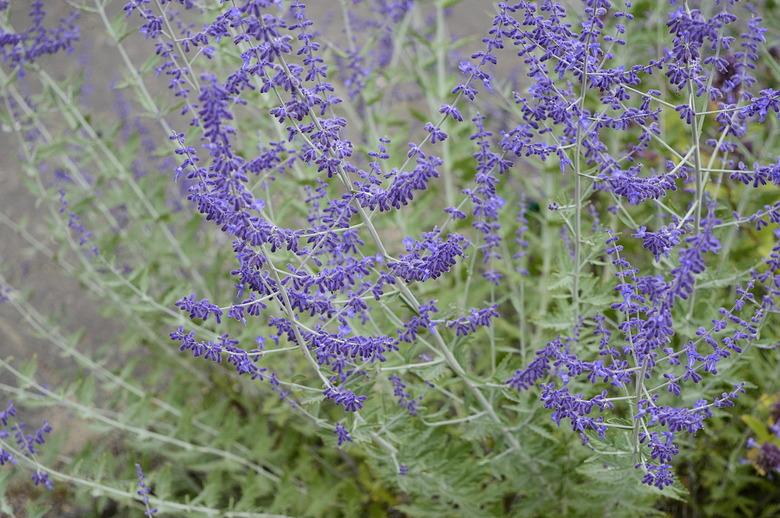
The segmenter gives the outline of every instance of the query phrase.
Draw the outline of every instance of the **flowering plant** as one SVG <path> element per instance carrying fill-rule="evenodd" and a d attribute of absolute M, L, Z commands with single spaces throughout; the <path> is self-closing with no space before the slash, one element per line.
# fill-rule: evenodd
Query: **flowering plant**
<path fill-rule="evenodd" d="M 5 122 L 14 135 L 30 188 L 46 207 L 59 250 L 9 214 L 0 220 L 39 254 L 50 257 L 105 304 L 106 317 L 124 324 L 121 356 L 86 350 L 39 314 L 29 296 L 3 277 L 5 303 L 89 376 L 60 391 L 7 359 L 1 364 L 20 384 L 15 397 L 48 402 L 123 435 L 130 446 L 111 471 L 135 467 L 135 491 L 100 482 L 94 473 L 44 472 L 52 477 L 144 509 L 147 515 L 181 512 L 243 516 L 263 513 L 334 514 L 393 508 L 413 514 L 604 514 L 627 504 L 650 513 L 659 498 L 680 498 L 691 485 L 673 473 L 686 441 L 701 435 L 710 419 L 722 419 L 758 381 L 745 363 L 772 349 L 780 283 L 780 163 L 774 153 L 780 92 L 766 86 L 775 71 L 766 19 L 773 10 L 745 2 L 509 1 L 486 5 L 448 0 L 338 0 L 333 13 L 301 0 L 143 0 L 70 2 L 75 12 L 51 23 L 42 0 L 34 0 L 24 29 L 1 1 L 0 50 Z M 98 116 L 88 59 L 77 58 L 80 24 L 95 22 L 123 70 L 99 91 L 114 97 L 113 114 Z M 452 37 L 450 20 L 461 7 L 486 11 L 477 41 Z M 329 469 L 339 473 L 344 509 L 324 507 L 315 497 Z M 80 62 L 78 84 L 64 84 L 50 71 L 46 56 Z M 353 489 L 378 479 L 390 490 L 362 502 Z M 149 438 L 180 453 L 155 453 L 142 443 Z M 312 458 L 296 458 L 297 442 L 319 450 Z M 372 476 L 348 475 L 357 460 Z M 180 461 L 158 476 L 146 465 L 167 466 Z M 108 408 L 96 396 L 115 392 Z M 208 477 L 215 465 L 227 478 Z M 605 490 L 620 479 L 622 491 Z"/>

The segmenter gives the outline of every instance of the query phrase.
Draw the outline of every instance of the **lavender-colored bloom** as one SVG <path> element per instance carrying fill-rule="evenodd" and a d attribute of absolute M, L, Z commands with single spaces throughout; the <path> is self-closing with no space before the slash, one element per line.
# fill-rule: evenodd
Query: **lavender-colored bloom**
<path fill-rule="evenodd" d="M 638 166 L 624 171 L 613 172 L 607 180 L 613 192 L 626 198 L 630 204 L 635 205 L 648 200 L 655 199 L 659 199 L 665 196 L 667 192 L 676 190 L 676 176 L 668 174 L 649 177 L 642 177 L 638 175 L 639 170 Z"/>
<path fill-rule="evenodd" d="M 638 406 L 639 410 L 635 418 L 638 419 L 647 417 L 648 427 L 658 423 L 667 427 L 669 431 L 673 432 L 686 431 L 690 433 L 695 433 L 703 427 L 703 421 L 707 418 L 711 416 L 711 412 L 706 406 L 706 401 L 700 401 L 691 409 L 680 407 L 656 406 L 645 400 L 641 400 Z"/>
<path fill-rule="evenodd" d="M 15 457 L 9 452 L 2 448 L 0 448 L 0 466 L 8 464 L 13 465 L 17 464 Z"/>
<path fill-rule="evenodd" d="M 31 434 L 26 432 L 27 427 L 25 423 L 18 422 L 10 427 L 18 446 L 27 454 L 32 455 L 38 454 L 38 448 L 45 444 L 45 435 L 50 433 L 52 429 L 48 422 L 44 421 L 42 425 Z"/>
<path fill-rule="evenodd" d="M 35 486 L 42 485 L 49 490 L 53 490 L 53 483 L 49 477 L 48 473 L 36 469 L 31 478 Z"/>
<path fill-rule="evenodd" d="M 674 441 L 675 435 L 671 432 L 663 432 L 661 433 L 653 432 L 648 435 L 644 431 L 640 435 L 640 442 L 649 444 L 651 458 L 662 463 L 670 463 L 674 456 L 678 454 L 679 450 Z"/>
<path fill-rule="evenodd" d="M 420 329 L 432 330 L 435 325 L 431 318 L 432 314 L 439 312 L 434 300 L 421 305 L 417 314 L 404 323 L 404 329 L 399 331 L 398 337 L 400 341 L 410 343 L 414 342 Z"/>
<path fill-rule="evenodd" d="M 0 412 L 0 423 L 4 427 L 6 427 L 12 418 L 16 416 L 16 409 L 12 400 L 7 403 L 6 409 Z"/>
<path fill-rule="evenodd" d="M 69 208 L 69 204 L 64 189 L 58 190 L 60 203 L 59 214 L 67 214 L 67 225 L 73 235 L 77 239 L 80 246 L 86 245 L 92 241 L 94 236 L 82 223 L 79 216 Z M 94 256 L 99 255 L 99 248 L 92 243 L 88 251 Z"/>
<path fill-rule="evenodd" d="M 334 334 L 324 332 L 307 334 L 305 338 L 310 342 L 315 351 L 317 360 L 322 365 L 334 365 L 346 360 L 368 362 L 385 361 L 385 353 L 397 349 L 397 341 L 393 338 L 386 336 L 373 337 L 363 336 L 354 336 L 343 338 Z"/>
<path fill-rule="evenodd" d="M 604 394 L 587 400 L 582 394 L 571 394 L 567 388 L 555 389 L 553 383 L 542 384 L 542 391 L 540 398 L 545 407 L 552 410 L 552 420 L 559 425 L 565 419 L 569 419 L 572 430 L 578 432 L 583 442 L 587 443 L 589 440 L 585 432 L 594 431 L 603 439 L 607 429 L 603 422 L 603 417 L 593 418 L 589 416 L 594 408 L 605 409 L 610 406 L 608 402 L 604 401 Z"/>
<path fill-rule="evenodd" d="M 36 456 L 40 451 L 40 447 L 46 444 L 46 436 L 53 431 L 47 420 L 32 433 L 27 433 L 27 424 L 17 419 L 17 411 L 13 403 L 9 400 L 4 411 L 0 411 L 0 439 L 5 439 L 12 435 L 22 455 L 32 461 L 38 466 Z M 43 485 L 49 490 L 53 490 L 53 483 L 49 477 L 49 473 L 36 466 L 31 478 L 35 486 Z M 16 465 L 18 462 L 15 456 L 9 451 L 4 448 L 0 447 L 0 466 L 7 465 Z"/>
<path fill-rule="evenodd" d="M 393 391 L 394 395 L 397 399 L 399 405 L 407 411 L 410 416 L 417 416 L 417 404 L 420 400 L 414 397 L 406 390 L 406 386 L 399 376 L 395 375 L 391 375 L 389 378 L 393 386 Z"/>
<path fill-rule="evenodd" d="M 447 214 L 452 218 L 458 220 L 464 219 L 466 218 L 466 214 L 460 210 L 454 207 L 448 207 L 444 209 Z"/>
<path fill-rule="evenodd" d="M 426 154 L 417 145 L 410 145 L 409 157 L 414 157 L 416 161 L 415 167 L 410 171 L 399 171 L 394 169 L 391 173 L 392 183 L 386 190 L 374 186 L 370 188 L 366 186 L 364 191 L 357 196 L 362 206 L 384 212 L 393 209 L 398 209 L 412 201 L 415 196 L 415 191 L 424 191 L 432 179 L 439 176 L 438 168 L 443 164 L 441 159 L 435 156 Z"/>
<path fill-rule="evenodd" d="M 521 261 L 527 256 L 529 245 L 526 235 L 529 229 L 528 224 L 528 220 L 526 215 L 527 209 L 527 203 L 524 195 L 522 195 L 516 217 L 515 219 L 518 225 L 515 235 L 515 243 L 519 249 L 512 257 L 514 260 Z M 523 264 L 520 264 L 517 268 L 517 270 L 521 275 L 528 276 L 529 274 L 527 267 Z"/>
<path fill-rule="evenodd" d="M 668 486 L 673 484 L 674 478 L 671 465 L 667 464 L 662 464 L 658 465 L 652 464 L 647 464 L 645 467 L 646 472 L 642 480 L 646 484 L 654 486 L 659 489 L 663 489 Z"/>
<path fill-rule="evenodd" d="M 648 232 L 645 226 L 640 226 L 635 233 L 634 237 L 642 239 L 644 248 L 651 252 L 656 260 L 663 256 L 669 256 L 671 250 L 679 244 L 683 230 L 671 224 L 670 226 L 662 227 L 656 232 Z"/>
<path fill-rule="evenodd" d="M 703 221 L 704 225 L 700 233 L 685 240 L 689 247 L 681 251 L 679 261 L 681 265 L 672 271 L 673 279 L 670 285 L 669 295 L 671 298 L 678 297 L 686 300 L 692 292 L 695 275 L 705 270 L 704 253 L 717 253 L 720 248 L 720 243 L 713 233 L 713 228 L 721 221 L 714 217 L 714 206 L 710 204 L 708 215 Z"/>
<path fill-rule="evenodd" d="M 492 269 L 492 263 L 502 258 L 498 251 L 501 242 L 500 227 L 498 221 L 498 214 L 505 204 L 504 200 L 497 193 L 498 178 L 495 174 L 503 174 L 511 168 L 512 162 L 506 159 L 504 155 L 491 151 L 490 138 L 493 134 L 485 128 L 485 116 L 478 114 L 472 119 L 476 130 L 469 138 L 477 143 L 478 149 L 473 155 L 477 162 L 475 181 L 476 189 L 464 189 L 464 193 L 469 197 L 473 205 L 472 213 L 474 217 L 473 227 L 481 233 L 484 242 L 477 247 L 482 256 L 482 261 L 485 268 L 483 276 L 493 284 L 498 285 L 501 279 L 501 274 Z"/>
<path fill-rule="evenodd" d="M 445 104 L 440 107 L 439 112 L 444 115 L 453 119 L 458 122 L 462 122 L 463 118 L 460 112 L 457 108 L 449 104 Z"/>
<path fill-rule="evenodd" d="M 537 352 L 537 357 L 524 369 L 517 370 L 513 376 L 507 381 L 507 385 L 517 390 L 524 390 L 529 388 L 548 374 L 549 370 L 549 360 L 544 354 L 540 354 L 543 350 Z"/>
<path fill-rule="evenodd" d="M 437 278 L 448 271 L 456 264 L 457 258 L 464 255 L 464 249 L 468 246 L 465 238 L 459 234 L 450 234 L 446 240 L 441 239 L 437 230 L 423 234 L 423 240 L 419 241 L 407 238 L 405 242 L 407 253 L 400 256 L 398 261 L 389 264 L 389 268 L 397 275 L 408 282 L 415 281 L 420 282 Z"/>
<path fill-rule="evenodd" d="M 446 140 L 448 136 L 445 132 L 438 127 L 437 127 L 430 122 L 426 124 L 424 129 L 428 132 L 430 136 L 430 141 L 434 144 Z"/>
<path fill-rule="evenodd" d="M 344 442 L 352 442 L 352 438 L 348 430 L 344 427 L 342 423 L 337 423 L 335 428 L 335 432 L 337 436 L 338 444 L 339 448 Z"/>
<path fill-rule="evenodd" d="M 224 312 L 217 306 L 206 299 L 196 300 L 195 293 L 182 298 L 176 302 L 176 306 L 183 311 L 188 312 L 190 316 L 190 318 L 195 319 L 207 320 L 210 315 L 214 316 L 215 320 L 219 323 Z"/>
<path fill-rule="evenodd" d="M 328 387 L 324 392 L 324 396 L 331 400 L 343 408 L 346 412 L 355 412 L 361 409 L 365 400 L 367 399 L 366 396 L 358 396 L 350 390 L 333 387 Z"/>
<path fill-rule="evenodd" d="M 447 327 L 455 329 L 457 336 L 465 336 L 474 332 L 480 327 L 487 327 L 491 325 L 491 319 L 499 317 L 496 304 L 485 308 L 478 309 L 472 308 L 468 316 L 462 316 L 456 319 L 447 322 Z"/>
<path fill-rule="evenodd" d="M 18 68 L 21 75 L 25 74 L 25 65 L 30 65 L 43 56 L 56 54 L 63 51 L 68 52 L 72 51 L 75 43 L 79 38 L 79 29 L 76 23 L 79 14 L 75 11 L 60 20 L 56 27 L 47 27 L 45 23 L 47 17 L 43 0 L 32 0 L 28 14 L 30 25 L 23 31 L 16 33 L 0 30 L 0 59 L 14 69 Z"/>
<path fill-rule="evenodd" d="M 141 499 L 145 508 L 144 516 L 151 518 L 153 516 L 159 512 L 157 508 L 153 508 L 150 503 L 151 488 L 147 485 L 144 472 L 143 471 L 140 464 L 136 463 L 135 466 L 137 481 L 137 489 L 136 493 Z"/>

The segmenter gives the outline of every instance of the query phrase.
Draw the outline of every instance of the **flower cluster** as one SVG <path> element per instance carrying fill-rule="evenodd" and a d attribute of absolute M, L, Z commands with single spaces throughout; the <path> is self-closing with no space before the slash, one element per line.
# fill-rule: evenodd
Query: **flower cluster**
<path fill-rule="evenodd" d="M 457 258 L 463 256 L 467 243 L 464 237 L 458 234 L 450 234 L 445 241 L 440 237 L 437 229 L 424 235 L 422 240 L 418 241 L 408 238 L 404 240 L 407 253 L 401 256 L 397 262 L 390 263 L 390 267 L 394 273 L 407 282 L 416 281 L 421 282 L 431 279 L 435 279 L 447 272 L 456 264 Z"/>
<path fill-rule="evenodd" d="M 535 149 L 546 159 L 541 145 L 551 145 L 552 133 L 561 170 L 593 178 L 595 190 L 609 192 L 619 203 L 612 212 L 629 214 L 621 199 L 633 206 L 654 205 L 666 211 L 657 230 L 635 224 L 632 234 L 657 262 L 674 262 L 666 275 L 661 269 L 645 275 L 629 262 L 617 235 L 610 234 L 606 251 L 616 276 L 615 289 L 620 299 L 605 310 L 592 312 L 579 319 L 573 335 L 553 340 L 506 382 L 519 391 L 541 384 L 541 399 L 558 425 L 565 419 L 586 443 L 594 435 L 602 439 L 611 426 L 634 429 L 635 464 L 644 471 L 644 482 L 661 488 L 673 483 L 672 460 L 678 452 L 677 435 L 698 432 L 715 409 L 728 407 L 743 389 L 742 384 L 718 397 L 681 406 L 686 384 L 700 384 L 706 375 L 717 375 L 720 362 L 744 351 L 757 338 L 762 322 L 776 307 L 778 265 L 771 255 L 737 290 L 732 308 L 721 307 L 710 327 L 700 326 L 691 337 L 679 331 L 685 304 L 692 305 L 698 289 L 698 278 L 723 247 L 716 230 L 722 227 L 717 200 L 711 199 L 703 187 L 717 158 L 732 180 L 756 189 L 775 179 L 775 167 L 756 164 L 751 171 L 741 162 L 735 139 L 744 137 L 749 122 L 761 122 L 777 109 L 776 93 L 770 89 L 751 94 L 758 46 L 764 41 L 764 29 L 749 6 L 745 31 L 734 36 L 740 17 L 732 12 L 737 2 L 718 2 L 711 10 L 696 9 L 675 1 L 667 19 L 671 51 L 628 67 L 616 62 L 615 45 L 626 45 L 631 4 L 622 9 L 609 2 L 587 1 L 577 23 L 566 23 L 574 17 L 563 3 L 508 2 L 502 21 L 505 36 L 520 52 L 533 83 L 526 94 L 514 94 L 527 125 L 518 134 L 522 149 Z M 665 142 L 659 128 L 661 112 L 672 109 L 690 131 L 690 152 L 680 154 Z M 577 271 L 581 268 L 581 189 L 575 185 L 574 258 Z M 659 70 L 667 83 L 666 88 L 687 100 L 675 105 L 662 100 L 660 90 L 642 86 Z M 667 205 L 686 183 L 693 194 L 682 216 Z M 752 221 L 760 228 L 777 221 L 770 207 L 738 222 Z M 633 141 L 616 150 L 609 140 L 615 131 L 628 133 Z M 608 413 L 631 418 L 627 424 L 610 424 L 603 418 Z M 657 142 L 667 160 L 647 160 Z M 593 338 L 599 343 L 596 359 L 588 359 Z M 631 406 L 629 414 L 618 412 L 618 400 Z M 705 145 L 713 157 L 707 166 L 702 157 Z M 714 132 L 712 138 L 700 137 L 703 130 Z M 719 107 L 707 113 L 709 102 Z M 592 339 L 582 333 L 592 327 Z"/>
<path fill-rule="evenodd" d="M 579 432 L 584 442 L 590 441 L 584 431 L 593 430 L 601 437 L 607 429 L 589 416 L 595 406 L 602 412 L 613 408 L 611 401 L 625 399 L 618 394 L 643 387 L 628 398 L 636 405 L 633 419 L 638 441 L 649 449 L 650 461 L 641 458 L 639 463 L 647 472 L 644 481 L 662 487 L 672 481 L 670 460 L 677 452 L 674 435 L 681 432 L 694 434 L 703 427 L 704 420 L 712 416 L 712 408 L 727 408 L 744 388 L 741 384 L 711 401 L 699 400 L 691 408 L 661 404 L 659 391 L 664 389 L 679 399 L 684 383 L 700 384 L 703 374 L 717 374 L 720 361 L 740 352 L 758 336 L 758 325 L 775 306 L 780 290 L 762 283 L 778 274 L 778 268 L 767 261 L 772 274 L 756 275 L 744 286 L 737 289 L 738 297 L 731 308 L 719 308 L 720 318 L 713 320 L 711 328 L 698 328 L 695 338 L 688 339 L 679 349 L 671 348 L 671 338 L 675 334 L 671 306 L 676 298 L 685 299 L 690 292 L 679 289 L 680 275 L 693 275 L 684 267 L 673 269 L 671 279 L 638 276 L 636 270 L 620 255 L 624 247 L 615 244 L 616 237 L 608 239 L 608 253 L 614 256 L 613 263 L 620 273 L 621 282 L 616 288 L 623 299 L 610 308 L 624 313 L 625 319 L 618 328 L 624 339 L 623 347 L 608 347 L 610 334 L 603 329 L 604 315 L 600 317 L 594 334 L 602 336 L 598 360 L 581 360 L 575 348 L 579 342 L 575 337 L 554 340 L 537 352 L 537 357 L 525 368 L 517 371 L 507 383 L 518 390 L 525 390 L 552 374 L 561 381 L 560 389 L 552 383 L 542 384 L 541 399 L 547 408 L 554 409 L 553 418 L 557 424 L 564 418 L 569 418 L 573 430 Z M 578 379 L 606 388 L 593 398 L 571 393 L 570 386 L 576 385 Z M 740 315 L 750 303 L 756 303 L 747 319 Z M 769 290 L 757 303 L 755 296 L 763 290 Z M 707 240 L 708 232 L 704 230 L 697 237 Z M 695 249 L 700 253 L 707 249 L 699 244 Z M 701 343 L 710 349 L 709 353 L 700 350 Z M 655 380 L 656 385 L 648 388 L 648 380 Z M 616 391 L 614 397 L 607 397 L 609 391 Z M 681 252 L 681 258 L 685 258 L 686 249 Z"/>
<path fill-rule="evenodd" d="M 0 60 L 14 69 L 18 68 L 23 75 L 25 68 L 31 65 L 42 56 L 55 54 L 62 51 L 72 51 L 74 43 L 79 39 L 79 29 L 76 23 L 78 16 L 75 11 L 59 21 L 58 25 L 50 27 L 45 24 L 47 16 L 44 6 L 44 0 L 32 0 L 28 14 L 29 26 L 20 32 L 10 32 L 0 28 Z M 8 3 L 0 4 L 0 11 L 6 10 Z"/>
<path fill-rule="evenodd" d="M 389 379 L 393 386 L 393 391 L 394 395 L 397 399 L 399 406 L 407 411 L 410 416 L 417 416 L 417 407 L 419 399 L 413 397 L 407 390 L 406 384 L 401 379 L 398 375 L 391 375 Z"/>
<path fill-rule="evenodd" d="M 497 318 L 500 316 L 497 310 L 497 305 L 493 305 L 486 308 L 478 309 L 472 308 L 469 315 L 465 315 L 453 320 L 447 321 L 447 327 L 455 329 L 456 336 L 464 336 L 475 332 L 480 327 L 490 327 L 492 319 Z"/>
<path fill-rule="evenodd" d="M 13 465 L 18 463 L 17 458 L 7 443 L 12 436 L 18 450 L 17 455 L 22 456 L 33 462 L 36 467 L 31 478 L 35 486 L 42 485 L 51 491 L 54 487 L 48 473 L 40 468 L 36 456 L 39 452 L 40 447 L 46 443 L 46 436 L 53 431 L 47 420 L 38 428 L 28 433 L 26 424 L 17 418 L 17 410 L 13 402 L 9 401 L 6 405 L 5 410 L 0 411 L 0 466 L 8 464 Z"/>
<path fill-rule="evenodd" d="M 387 354 L 398 349 L 397 341 L 413 343 L 424 328 L 442 340 L 430 315 L 438 310 L 433 303 L 421 304 L 409 296 L 407 283 L 422 283 L 446 275 L 465 254 L 470 242 L 462 235 L 433 228 L 418 239 L 404 239 L 406 252 L 395 259 L 385 247 L 367 211 L 390 212 L 409 204 L 437 178 L 444 160 L 422 147 L 440 144 L 449 137 L 443 127 L 444 120 L 464 121 L 457 104 L 460 97 L 475 100 L 477 81 L 490 88 L 487 66 L 497 63 L 494 54 L 503 45 L 499 28 L 491 30 L 478 64 L 461 67 L 469 79 L 454 89 L 455 99 L 440 108 L 441 120 L 424 124 L 425 138 L 410 145 L 403 166 L 387 169 L 389 139 L 380 137 L 377 151 L 368 152 L 368 168 L 354 154 L 355 145 L 347 138 L 348 122 L 335 111 L 342 102 L 330 80 L 314 26 L 302 1 L 292 2 L 288 9 L 277 9 L 276 2 L 249 0 L 222 8 L 213 21 L 198 31 L 186 29 L 180 44 L 184 52 L 203 52 L 208 58 L 228 37 L 241 56 L 241 65 L 222 79 L 210 71 L 197 76 L 162 29 L 168 13 L 157 12 L 149 2 L 129 1 L 124 10 L 143 19 L 140 32 L 155 44 L 175 96 L 185 99 L 184 113 L 192 114 L 192 124 L 203 132 L 201 146 L 194 146 L 182 132 L 171 136 L 181 160 L 175 174 L 189 183 L 188 198 L 205 217 L 232 238 L 237 267 L 232 271 L 240 300 L 224 309 L 207 298 L 184 297 L 175 304 L 192 318 L 205 322 L 212 316 L 218 325 L 226 308 L 229 317 L 246 325 L 248 317 L 269 316 L 269 323 L 277 329 L 276 343 L 283 339 L 298 345 L 326 383 L 324 396 L 351 412 L 359 409 L 367 398 L 343 387 L 353 376 L 365 374 L 361 364 L 387 360 Z M 497 194 L 493 170 L 503 174 L 512 163 L 489 150 L 491 134 L 476 117 L 479 162 L 483 164 L 474 189 L 463 191 L 473 201 L 474 227 L 484 235 L 480 248 L 486 263 L 499 257 L 498 212 L 504 204 Z M 307 228 L 291 228 L 278 224 L 250 187 L 253 181 L 268 183 L 296 168 L 319 173 L 315 187 L 307 186 Z M 259 93 L 275 102 L 269 112 L 286 137 L 265 143 L 255 157 L 238 150 L 238 109 Z M 171 334 L 183 350 L 218 363 L 227 354 L 239 373 L 260 377 L 261 370 L 236 341 L 224 335 L 218 340 L 198 340 L 193 332 L 182 328 Z M 393 286 L 402 293 L 414 312 L 395 337 L 357 334 L 352 330 L 370 320 L 370 299 L 380 302 L 393 293 Z M 492 306 L 448 321 L 456 336 L 472 333 L 499 315 Z M 367 74 L 355 49 L 349 50 L 347 87 L 352 98 L 360 95 Z M 410 2 L 380 3 L 379 13 L 398 23 L 410 7 Z M 320 320 L 310 327 L 298 321 L 303 316 Z M 333 196 L 333 183 L 346 188 L 346 193 Z M 356 226 L 364 226 L 370 237 L 369 244 Z M 491 269 L 485 274 L 498 282 L 501 276 Z M 272 302 L 283 315 L 270 317 Z M 283 270 L 277 261 L 288 263 Z M 338 330 L 326 327 L 338 323 Z M 466 215 L 453 208 L 458 217 Z"/>

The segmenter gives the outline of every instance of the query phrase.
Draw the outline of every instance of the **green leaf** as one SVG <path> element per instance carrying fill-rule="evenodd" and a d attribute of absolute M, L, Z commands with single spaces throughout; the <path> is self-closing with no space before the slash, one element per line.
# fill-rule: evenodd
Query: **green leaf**
<path fill-rule="evenodd" d="M 757 418 L 751 415 L 742 415 L 741 419 L 753 432 L 756 436 L 756 439 L 760 442 L 765 442 L 771 440 L 772 435 L 770 433 L 766 424 Z"/>

